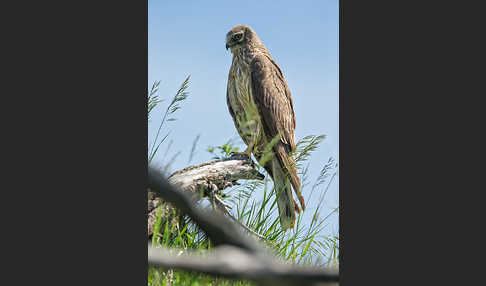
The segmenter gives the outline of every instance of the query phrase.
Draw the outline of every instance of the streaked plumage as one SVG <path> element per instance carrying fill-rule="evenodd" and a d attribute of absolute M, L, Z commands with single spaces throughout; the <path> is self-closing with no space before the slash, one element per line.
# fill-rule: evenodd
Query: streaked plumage
<path fill-rule="evenodd" d="M 275 156 L 263 166 L 272 178 L 278 190 L 283 190 L 277 202 L 279 210 L 281 227 L 285 230 L 294 227 L 295 221 L 295 211 L 301 212 L 293 198 L 291 189 L 293 188 L 299 199 L 303 211 L 305 207 L 304 199 L 300 193 L 300 183 L 295 164 L 290 154 L 296 146 L 294 132 L 296 125 L 291 95 L 283 74 L 257 35 L 249 26 L 237 25 L 228 32 L 226 40 L 226 47 L 231 49 L 233 56 L 232 64 L 229 73 L 227 91 L 227 102 L 229 110 L 239 134 L 250 150 L 259 161 L 265 147 L 276 135 L 280 134 L 280 139 L 273 148 Z"/>

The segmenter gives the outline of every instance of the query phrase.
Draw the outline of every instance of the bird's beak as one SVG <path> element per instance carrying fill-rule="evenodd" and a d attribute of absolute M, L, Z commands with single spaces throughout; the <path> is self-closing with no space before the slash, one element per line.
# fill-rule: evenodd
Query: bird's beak
<path fill-rule="evenodd" d="M 227 51 L 230 46 L 227 42 L 225 46 L 226 48 Z"/>

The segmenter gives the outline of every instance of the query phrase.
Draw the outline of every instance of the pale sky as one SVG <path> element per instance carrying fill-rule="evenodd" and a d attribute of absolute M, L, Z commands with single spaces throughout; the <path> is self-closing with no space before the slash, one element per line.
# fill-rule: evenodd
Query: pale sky
<path fill-rule="evenodd" d="M 171 99 L 187 75 L 192 75 L 189 87 L 189 96 L 175 116 L 178 120 L 165 124 L 165 131 L 171 131 L 168 139 L 154 160 L 156 164 L 162 164 L 168 141 L 172 138 L 173 142 L 165 161 L 181 150 L 181 153 L 170 167 L 172 171 L 186 167 L 193 142 L 197 135 L 201 135 L 192 164 L 202 163 L 211 160 L 211 155 L 205 150 L 209 146 L 220 145 L 238 136 L 226 104 L 226 85 L 232 54 L 225 50 L 225 35 L 234 25 L 244 24 L 252 27 L 256 32 L 284 73 L 293 98 L 296 118 L 296 140 L 308 135 L 325 134 L 327 137 L 313 154 L 310 161 L 310 184 L 304 194 L 309 192 L 321 169 L 332 155 L 338 162 L 339 142 L 339 91 L 338 0 L 326 1 L 173 1 L 149 0 L 148 23 L 148 85 L 150 89 L 154 81 L 161 81 L 158 95 L 167 101 Z M 338 207 L 339 199 L 339 176 L 336 176 L 326 195 L 323 217 L 333 208 Z M 153 111 L 149 125 L 149 145 L 152 142 L 166 106 L 165 102 Z M 330 234 L 338 234 L 338 215 L 334 214 L 326 221 L 330 224 L 324 231 Z M 316 204 L 308 201 L 303 220 L 310 219 Z M 326 184 L 314 192 L 323 192 Z"/>

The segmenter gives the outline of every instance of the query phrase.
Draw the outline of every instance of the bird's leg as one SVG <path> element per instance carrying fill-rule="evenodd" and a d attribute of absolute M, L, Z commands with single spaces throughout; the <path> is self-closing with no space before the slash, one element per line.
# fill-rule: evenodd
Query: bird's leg
<path fill-rule="evenodd" d="M 251 159 L 251 155 L 253 151 L 253 143 L 250 143 L 246 149 L 242 152 L 232 152 L 231 154 L 232 156 L 236 156 L 249 157 L 247 158 Z"/>
<path fill-rule="evenodd" d="M 248 145 L 245 151 L 243 151 L 243 154 L 246 154 L 250 159 L 251 157 L 251 155 L 253 151 L 253 145 L 255 144 L 251 143 L 252 144 Z"/>

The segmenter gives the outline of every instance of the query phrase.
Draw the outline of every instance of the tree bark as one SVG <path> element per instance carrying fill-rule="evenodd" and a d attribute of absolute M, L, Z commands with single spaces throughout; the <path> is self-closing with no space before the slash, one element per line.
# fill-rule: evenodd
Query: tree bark
<path fill-rule="evenodd" d="M 197 201 L 201 198 L 201 194 L 206 195 L 212 191 L 220 192 L 226 188 L 234 185 L 238 179 L 256 179 L 260 180 L 264 179 L 264 175 L 255 170 L 254 164 L 248 157 L 242 156 L 232 156 L 231 158 L 212 161 L 197 165 L 191 166 L 175 172 L 168 177 L 168 182 L 175 187 L 189 195 L 192 199 Z M 148 219 L 147 224 L 149 237 L 153 235 L 154 227 L 157 215 L 157 211 L 162 211 L 162 216 L 169 216 L 173 208 L 154 193 L 152 190 L 148 189 Z"/>

